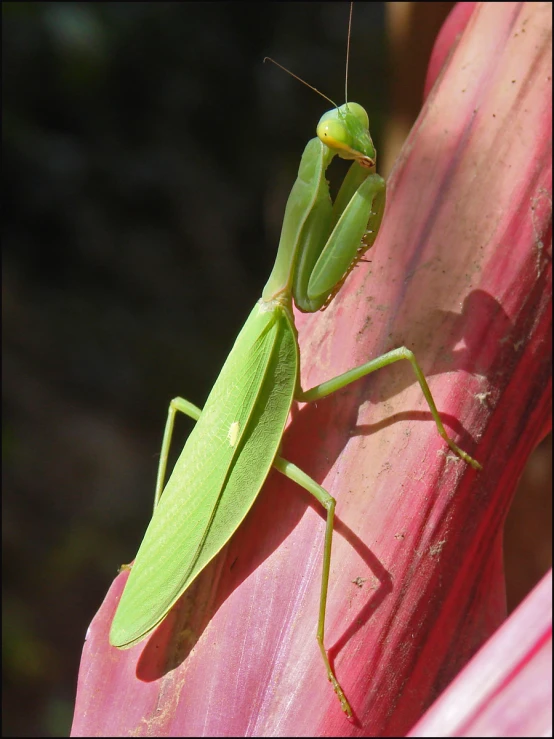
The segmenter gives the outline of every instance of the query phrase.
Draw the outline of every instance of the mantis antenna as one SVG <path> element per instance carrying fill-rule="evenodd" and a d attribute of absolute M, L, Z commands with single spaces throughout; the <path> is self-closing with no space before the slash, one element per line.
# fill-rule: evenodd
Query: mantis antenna
<path fill-rule="evenodd" d="M 270 57 L 265 56 L 262 62 L 270 61 L 291 76 L 299 81 L 303 84 L 311 89 L 328 101 L 334 105 L 335 109 L 339 107 L 332 99 L 310 84 Z M 352 18 L 353 6 L 353 1 L 350 4 L 349 20 L 347 40 L 346 60 L 345 79 L 345 103 L 348 103 L 348 92 L 347 88 L 348 84 L 349 60 Z"/>
<path fill-rule="evenodd" d="M 274 60 L 273 58 L 269 57 L 264 57 L 263 62 L 270 61 L 281 69 L 300 82 L 314 91 L 332 104 L 335 108 L 339 107 L 334 101 L 319 90 L 313 86 L 308 83 L 300 77 L 290 71 L 290 70 Z"/>
<path fill-rule="evenodd" d="M 352 11 L 353 13 L 353 2 L 351 2 L 350 5 L 349 20 L 347 40 L 346 60 L 345 77 L 345 103 L 348 103 L 348 92 L 347 88 L 348 84 L 349 62 L 350 41 L 351 37 Z"/>

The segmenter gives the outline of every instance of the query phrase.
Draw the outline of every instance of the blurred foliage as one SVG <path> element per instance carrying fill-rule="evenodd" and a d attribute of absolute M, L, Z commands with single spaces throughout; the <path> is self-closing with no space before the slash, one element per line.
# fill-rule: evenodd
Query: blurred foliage
<path fill-rule="evenodd" d="M 202 405 L 237 332 L 266 280 L 274 258 L 283 210 L 304 147 L 329 104 L 272 65 L 262 64 L 263 56 L 271 56 L 341 103 L 344 95 L 344 63 L 348 8 L 342 3 L 45 3 L 3 3 L 3 122 L 4 152 L 3 347 L 4 735 L 57 736 L 69 731 L 81 648 L 87 627 L 120 564 L 132 559 L 150 515 L 159 447 L 169 399 L 180 394 Z M 348 95 L 368 107 L 377 148 L 383 128 L 387 94 L 383 3 L 355 5 Z"/>

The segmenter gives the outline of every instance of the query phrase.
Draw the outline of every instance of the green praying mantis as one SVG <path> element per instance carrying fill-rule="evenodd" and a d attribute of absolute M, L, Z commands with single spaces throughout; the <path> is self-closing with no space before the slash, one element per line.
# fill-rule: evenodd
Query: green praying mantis
<path fill-rule="evenodd" d="M 287 202 L 275 265 L 262 294 L 243 327 L 202 410 L 180 397 L 171 401 L 163 440 L 156 485 L 154 512 L 134 562 L 110 629 L 110 644 L 123 650 L 140 642 L 156 628 L 203 569 L 227 543 L 250 510 L 272 467 L 310 492 L 327 511 L 317 638 L 327 675 L 347 716 L 353 712 L 330 664 L 324 641 L 326 605 L 330 566 L 335 500 L 324 488 L 279 453 L 283 434 L 293 402 L 312 403 L 383 367 L 403 359 L 410 362 L 440 434 L 454 452 L 477 470 L 481 466 L 447 436 L 424 375 L 413 353 L 403 346 L 310 389 L 300 387 L 300 356 L 292 304 L 305 313 L 324 309 L 338 292 L 350 272 L 376 240 L 385 209 L 386 183 L 376 172 L 376 151 L 371 138 L 367 113 L 361 105 L 349 101 L 339 107 L 328 98 L 334 107 L 320 118 L 315 137 L 309 141 L 302 155 L 298 175 Z M 183 413 L 197 421 L 165 486 L 166 470 L 176 412 Z M 336 155 L 353 162 L 333 204 L 325 176 L 328 166 Z"/>

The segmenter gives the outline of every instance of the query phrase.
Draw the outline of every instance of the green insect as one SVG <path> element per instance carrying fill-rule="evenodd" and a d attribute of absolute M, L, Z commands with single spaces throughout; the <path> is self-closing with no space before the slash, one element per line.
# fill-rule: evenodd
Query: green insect
<path fill-rule="evenodd" d="M 353 713 L 332 668 L 323 642 L 335 503 L 335 499 L 295 465 L 278 454 L 292 403 L 317 401 L 376 370 L 400 360 L 410 361 L 440 434 L 454 452 L 477 470 L 481 466 L 453 442 L 445 431 L 424 376 L 412 352 L 403 346 L 308 390 L 300 388 L 300 359 L 292 303 L 306 313 L 325 308 L 341 287 L 348 274 L 376 239 L 385 208 L 386 183 L 376 172 L 376 152 L 369 131 L 368 114 L 359 104 L 348 102 L 325 113 L 317 125 L 317 137 L 309 141 L 302 156 L 298 176 L 288 199 L 275 265 L 261 296 L 241 331 L 202 410 L 180 397 L 171 401 L 160 457 L 153 515 L 133 565 L 111 627 L 110 644 L 123 650 L 139 643 L 158 626 L 192 582 L 230 539 L 253 505 L 272 466 L 310 492 L 325 507 L 327 514 L 317 639 L 328 676 L 347 716 Z M 176 411 L 184 413 L 197 421 L 165 487 L 166 467 Z M 324 174 L 335 155 L 353 162 L 333 204 Z"/>

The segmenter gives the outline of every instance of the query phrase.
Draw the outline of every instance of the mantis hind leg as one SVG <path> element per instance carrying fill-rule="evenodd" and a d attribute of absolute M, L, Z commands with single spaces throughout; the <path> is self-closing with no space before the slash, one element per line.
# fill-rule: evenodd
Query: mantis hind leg
<path fill-rule="evenodd" d="M 169 450 L 173 433 L 175 418 L 178 411 L 192 418 L 196 421 L 200 418 L 201 413 L 201 409 L 181 397 L 177 397 L 170 402 L 161 450 L 156 483 L 156 487 L 154 503 L 154 511 L 159 502 L 163 489 L 165 480 Z"/>
<path fill-rule="evenodd" d="M 458 446 L 448 435 L 443 425 L 432 395 L 424 375 L 417 361 L 413 352 L 405 347 L 400 347 L 362 365 L 308 390 L 298 392 L 296 399 L 302 402 L 311 402 L 322 398 L 342 388 L 368 374 L 376 370 L 400 360 L 408 360 L 415 374 L 436 425 L 439 433 L 454 453 L 477 470 L 483 469 L 480 464 Z"/>
<path fill-rule="evenodd" d="M 336 501 L 326 490 L 295 465 L 279 456 L 274 459 L 274 465 L 281 473 L 301 486 L 309 492 L 323 505 L 327 512 L 320 599 L 319 616 L 318 620 L 317 639 L 326 669 L 329 681 L 331 682 L 343 709 L 347 716 L 352 717 L 352 710 L 331 666 L 324 644 L 325 618 L 330 567 L 334 514 Z"/>

